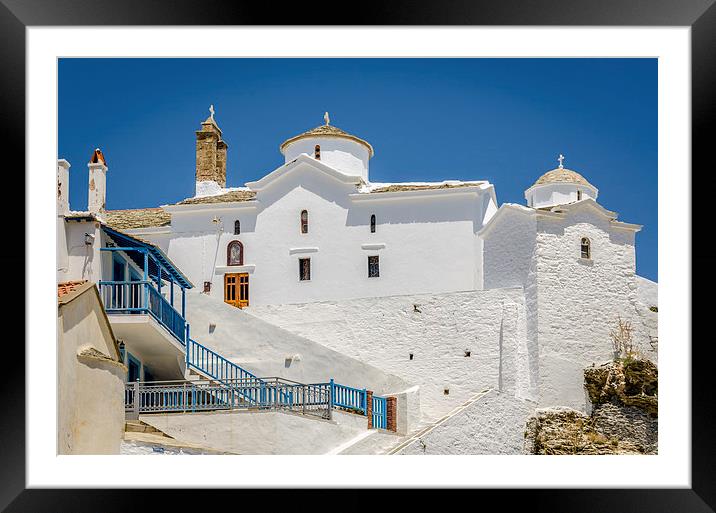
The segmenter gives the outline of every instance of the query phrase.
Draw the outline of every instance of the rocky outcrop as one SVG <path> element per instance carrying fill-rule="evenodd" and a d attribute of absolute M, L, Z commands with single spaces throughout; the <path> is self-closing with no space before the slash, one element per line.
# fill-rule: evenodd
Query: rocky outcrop
<path fill-rule="evenodd" d="M 592 405 L 591 416 L 570 408 L 541 409 L 528 419 L 525 432 L 525 453 L 530 454 L 656 454 L 658 438 L 658 370 L 652 361 L 632 358 L 628 358 L 585 370 L 585 388 Z"/>

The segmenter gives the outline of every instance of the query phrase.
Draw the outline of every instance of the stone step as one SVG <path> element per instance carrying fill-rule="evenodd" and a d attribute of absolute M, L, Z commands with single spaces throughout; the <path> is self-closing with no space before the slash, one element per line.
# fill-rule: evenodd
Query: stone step
<path fill-rule="evenodd" d="M 135 420 L 126 420 L 125 423 L 125 432 L 151 433 L 152 434 L 170 438 L 170 437 L 158 429 L 141 421 Z"/>

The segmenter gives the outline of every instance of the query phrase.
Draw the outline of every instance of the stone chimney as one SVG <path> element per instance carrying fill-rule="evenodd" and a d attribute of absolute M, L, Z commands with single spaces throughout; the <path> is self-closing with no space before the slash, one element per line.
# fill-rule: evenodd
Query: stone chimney
<path fill-rule="evenodd" d="M 69 199 L 69 168 L 71 167 L 69 162 L 63 159 L 58 159 L 57 164 L 57 215 L 66 215 L 70 212 Z"/>
<path fill-rule="evenodd" d="M 90 213 L 96 214 L 105 211 L 106 201 L 106 173 L 108 169 L 103 155 L 100 149 L 96 148 L 93 153 L 89 163 L 88 162 L 89 174 L 88 199 L 88 209 Z"/>
<path fill-rule="evenodd" d="M 226 177 L 227 145 L 222 139 L 222 133 L 214 119 L 213 104 L 210 108 L 210 115 L 201 125 L 202 129 L 196 132 L 196 186 L 195 195 L 200 196 L 219 193 L 221 189 L 226 187 Z"/>

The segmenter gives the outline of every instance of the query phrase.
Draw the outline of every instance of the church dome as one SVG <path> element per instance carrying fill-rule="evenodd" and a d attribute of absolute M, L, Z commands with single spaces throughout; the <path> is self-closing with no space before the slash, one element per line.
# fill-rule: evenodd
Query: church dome
<path fill-rule="evenodd" d="M 374 154 L 373 147 L 366 141 L 354 135 L 348 133 L 339 128 L 328 124 L 324 124 L 307 131 L 288 139 L 281 144 L 280 151 L 284 153 L 285 148 L 289 145 L 297 141 L 304 139 L 322 138 L 326 137 L 331 138 L 342 138 L 362 144 L 369 150 L 371 158 Z"/>
<path fill-rule="evenodd" d="M 365 182 L 369 182 L 368 172 L 369 161 L 374 155 L 373 147 L 366 141 L 330 124 L 330 118 L 327 111 L 324 115 L 325 124 L 312 129 L 290 138 L 283 142 L 279 147 L 287 163 L 292 161 L 302 154 L 306 154 L 347 175 L 361 177 Z"/>
<path fill-rule="evenodd" d="M 593 187 L 582 175 L 572 170 L 558 167 L 545 173 L 535 182 L 533 186 L 554 183 L 569 183 L 585 185 L 591 187 Z"/>
<path fill-rule="evenodd" d="M 563 167 L 564 156 L 560 154 L 558 167 L 547 172 L 540 176 L 535 183 L 525 191 L 525 197 L 528 206 L 535 208 L 550 208 L 554 206 L 571 203 L 589 198 L 597 200 L 598 190 L 579 173 Z"/>

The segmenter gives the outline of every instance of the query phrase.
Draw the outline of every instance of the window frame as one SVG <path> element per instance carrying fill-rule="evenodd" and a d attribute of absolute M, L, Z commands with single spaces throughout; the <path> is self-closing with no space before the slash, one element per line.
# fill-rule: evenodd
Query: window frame
<path fill-rule="evenodd" d="M 241 241 L 233 240 L 228 243 L 227 248 L 227 257 L 226 261 L 228 266 L 240 266 L 244 265 L 244 247 Z M 239 263 L 232 263 L 231 252 L 233 246 L 237 246 L 240 248 L 239 259 Z"/>
<path fill-rule="evenodd" d="M 301 234 L 308 234 L 309 228 L 309 221 L 308 210 L 304 208 L 301 212 L 299 217 L 300 221 L 300 230 Z M 305 215 L 305 220 L 304 217 L 304 213 Z"/>
<path fill-rule="evenodd" d="M 236 219 L 234 223 L 234 235 L 240 235 L 241 230 L 240 227 L 240 220 Z"/>
<path fill-rule="evenodd" d="M 379 255 L 368 255 L 368 278 L 380 278 L 380 264 Z M 371 269 L 375 269 L 376 274 L 371 274 Z M 372 264 L 370 259 L 375 259 L 375 262 Z"/>
<path fill-rule="evenodd" d="M 581 237 L 580 242 L 580 258 L 584 260 L 592 260 L 591 245 L 591 240 L 587 237 Z M 584 256 L 585 252 L 585 246 L 586 248 L 586 256 Z"/>
<path fill-rule="evenodd" d="M 299 268 L 299 281 L 311 281 L 311 257 L 302 257 L 298 258 Z M 307 276 L 308 277 L 304 278 L 304 267 L 303 269 L 304 262 L 307 262 Z"/>

